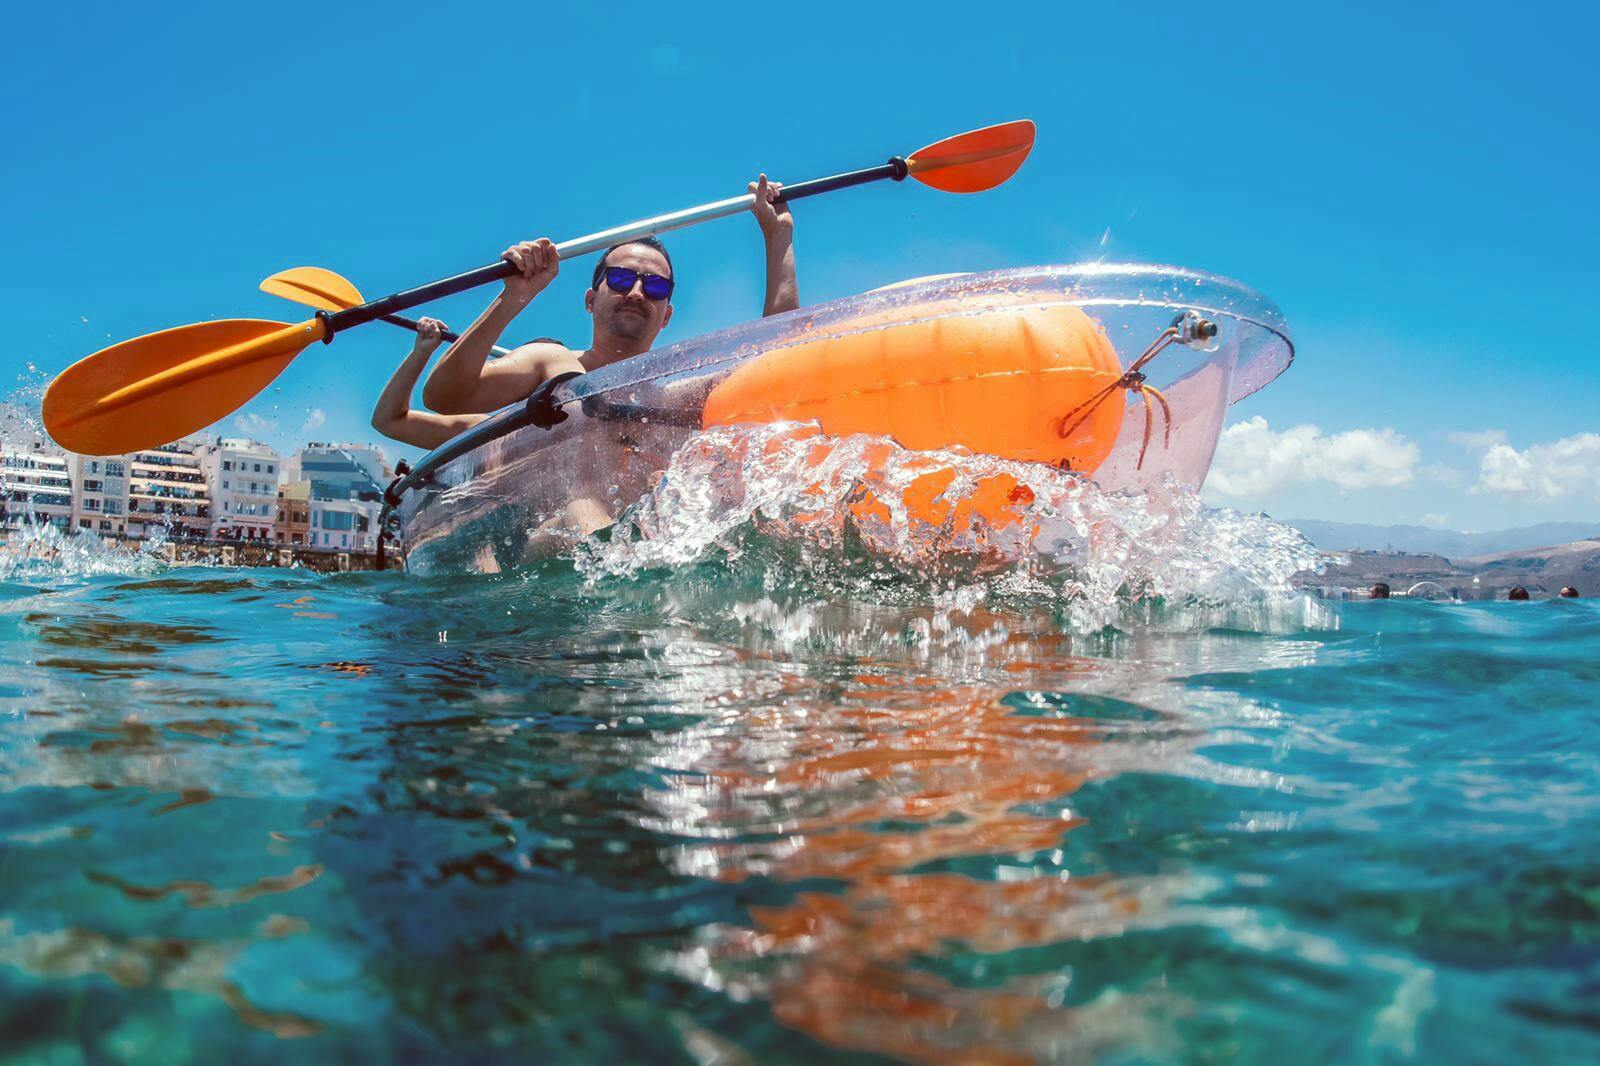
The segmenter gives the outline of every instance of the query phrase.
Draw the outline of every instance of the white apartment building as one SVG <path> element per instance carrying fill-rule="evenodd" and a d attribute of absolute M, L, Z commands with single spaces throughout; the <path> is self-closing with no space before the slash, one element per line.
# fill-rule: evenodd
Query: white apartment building
<path fill-rule="evenodd" d="M 309 501 L 310 514 L 309 547 L 364 553 L 375 552 L 377 547 L 378 520 L 382 505 L 379 501 L 355 499 L 318 499 L 314 497 Z"/>
<path fill-rule="evenodd" d="M 73 528 L 105 534 L 125 535 L 129 500 L 128 458 L 124 456 L 101 457 L 69 453 L 74 509 Z"/>
<path fill-rule="evenodd" d="M 169 535 L 204 540 L 210 533 L 211 507 L 199 442 L 190 439 L 127 455 L 129 479 L 127 535 L 147 538 L 156 528 L 164 528 Z"/>
<path fill-rule="evenodd" d="M 210 491 L 211 509 L 209 536 L 214 540 L 272 540 L 277 516 L 278 496 L 282 464 L 279 454 L 267 445 L 245 438 L 224 438 L 205 446 L 201 454 L 202 464 Z"/>
<path fill-rule="evenodd" d="M 41 445 L 5 447 L 0 454 L 0 522 L 6 529 L 15 530 L 28 523 L 54 525 L 65 533 L 71 529 L 73 513 L 73 485 L 69 461 L 65 455 Z"/>

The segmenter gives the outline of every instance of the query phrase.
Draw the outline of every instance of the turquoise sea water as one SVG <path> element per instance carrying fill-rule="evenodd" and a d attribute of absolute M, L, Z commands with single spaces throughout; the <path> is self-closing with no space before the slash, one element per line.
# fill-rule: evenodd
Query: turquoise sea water
<path fill-rule="evenodd" d="M 796 558 L 750 533 L 740 552 L 596 577 L 558 560 L 519 574 L 449 579 L 186 568 L 100 556 L 14 566 L 0 589 L 0 1046 L 11 1062 L 548 1061 L 1578 1062 L 1600 1060 L 1600 612 L 1594 601 L 1456 605 L 1397 601 L 1328 606 L 1287 598 L 1213 597 L 1207 609 L 1120 592 L 1088 618 L 1054 592 L 971 574 L 933 582 Z M 1237 553 L 1241 522 L 1207 534 Z"/>

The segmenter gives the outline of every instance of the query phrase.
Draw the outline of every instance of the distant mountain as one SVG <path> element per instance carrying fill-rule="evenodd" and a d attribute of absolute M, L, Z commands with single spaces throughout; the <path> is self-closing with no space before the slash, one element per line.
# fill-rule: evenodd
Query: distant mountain
<path fill-rule="evenodd" d="M 1592 539 L 1527 551 L 1514 550 L 1490 554 L 1463 564 L 1478 573 L 1482 582 L 1522 584 L 1531 590 L 1539 589 L 1552 593 L 1569 584 L 1592 596 L 1600 591 L 1600 540 Z"/>
<path fill-rule="evenodd" d="M 1571 585 L 1587 596 L 1600 595 L 1600 540 L 1585 540 L 1551 546 L 1494 553 L 1475 558 L 1461 557 L 1450 559 L 1438 554 L 1409 551 L 1370 551 L 1344 550 L 1342 563 L 1326 562 L 1319 571 L 1306 571 L 1295 577 L 1299 585 L 1318 588 L 1337 587 L 1364 591 L 1378 581 L 1388 583 L 1397 595 L 1404 595 L 1414 587 L 1432 585 L 1446 593 L 1466 599 L 1502 599 L 1511 587 L 1521 585 L 1537 599 L 1556 595 L 1563 586 Z"/>
<path fill-rule="evenodd" d="M 1589 522 L 1552 522 L 1490 533 L 1463 533 L 1412 525 L 1384 526 L 1343 523 L 1310 519 L 1284 519 L 1285 523 L 1298 529 L 1318 548 L 1327 551 L 1389 551 L 1415 553 L 1434 553 L 1454 560 L 1505 552 L 1514 552 L 1600 537 L 1600 520 Z"/>

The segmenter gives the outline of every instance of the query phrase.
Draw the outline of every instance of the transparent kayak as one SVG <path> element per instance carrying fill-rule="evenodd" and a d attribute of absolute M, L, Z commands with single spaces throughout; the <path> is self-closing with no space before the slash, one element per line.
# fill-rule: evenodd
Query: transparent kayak
<path fill-rule="evenodd" d="M 928 323 L 983 317 L 1038 345 L 1033 324 L 1064 313 L 1089 322 L 1116 353 L 1082 406 L 1106 424 L 1107 397 L 1116 404 L 1092 468 L 1082 473 L 1103 490 L 1137 492 L 1175 483 L 1198 490 L 1206 476 L 1229 405 L 1264 387 L 1288 367 L 1295 351 L 1282 315 L 1270 301 L 1238 282 L 1196 271 L 1160 266 L 1093 264 L 985 272 L 916 281 L 755 321 L 681 342 L 564 382 L 545 396 L 541 414 L 520 403 L 506 408 L 421 460 L 389 490 L 407 570 L 421 575 L 502 571 L 551 553 L 608 524 L 654 486 L 676 451 L 701 432 L 733 376 L 755 363 L 803 351 L 805 366 L 816 360 L 818 373 L 791 386 L 813 393 L 838 374 L 831 353 L 868 350 L 879 337 L 929 336 Z M 938 410 L 955 424 L 1003 423 L 1027 407 L 1039 353 L 1029 353 L 1018 371 L 1016 351 L 996 349 L 956 352 L 963 366 L 994 364 L 1009 389 L 1005 394 L 948 390 L 922 406 L 855 408 L 854 429 L 895 439 L 908 411 Z M 888 396 L 912 394 L 925 375 L 915 358 L 872 372 L 909 378 L 880 384 Z M 1056 421 L 1063 437 L 1083 420 L 1070 405 Z M 784 404 L 780 395 L 770 406 L 773 420 L 789 409 L 812 412 L 816 405 Z M 957 403 L 989 404 L 976 410 L 943 410 Z"/>

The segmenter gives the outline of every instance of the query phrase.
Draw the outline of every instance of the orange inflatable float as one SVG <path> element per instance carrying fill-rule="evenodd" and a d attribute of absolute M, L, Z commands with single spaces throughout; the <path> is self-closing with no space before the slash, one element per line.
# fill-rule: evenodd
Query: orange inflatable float
<path fill-rule="evenodd" d="M 771 350 L 739 366 L 709 394 L 702 413 L 705 428 L 755 422 L 814 421 L 827 436 L 883 435 L 916 452 L 958 447 L 1005 459 L 1044 463 L 1080 473 L 1093 473 L 1113 450 L 1125 414 L 1126 394 L 1116 386 L 1124 374 L 1116 353 L 1103 331 L 1078 307 L 1066 304 L 998 304 L 967 313 L 877 325 L 865 320 L 859 330 Z M 997 529 L 1022 521 L 1033 494 L 1007 473 L 984 478 L 956 504 L 943 498 L 955 475 L 952 469 L 934 463 L 902 495 L 909 516 L 933 526 L 967 529 L 978 519 Z M 859 520 L 888 513 L 866 483 L 851 509 Z"/>
<path fill-rule="evenodd" d="M 814 421 L 831 437 L 865 433 L 888 436 L 910 450 L 932 450 L 957 446 L 1006 459 L 1045 463 L 1092 474 L 1112 451 L 1124 417 L 1125 397 L 1110 395 L 1085 413 L 1078 409 L 1121 378 L 1122 368 L 1108 339 L 1080 308 L 1066 304 L 1028 304 L 992 307 L 969 313 L 898 322 L 774 349 L 739 366 L 709 394 L 703 410 L 704 427 L 779 421 Z"/>

